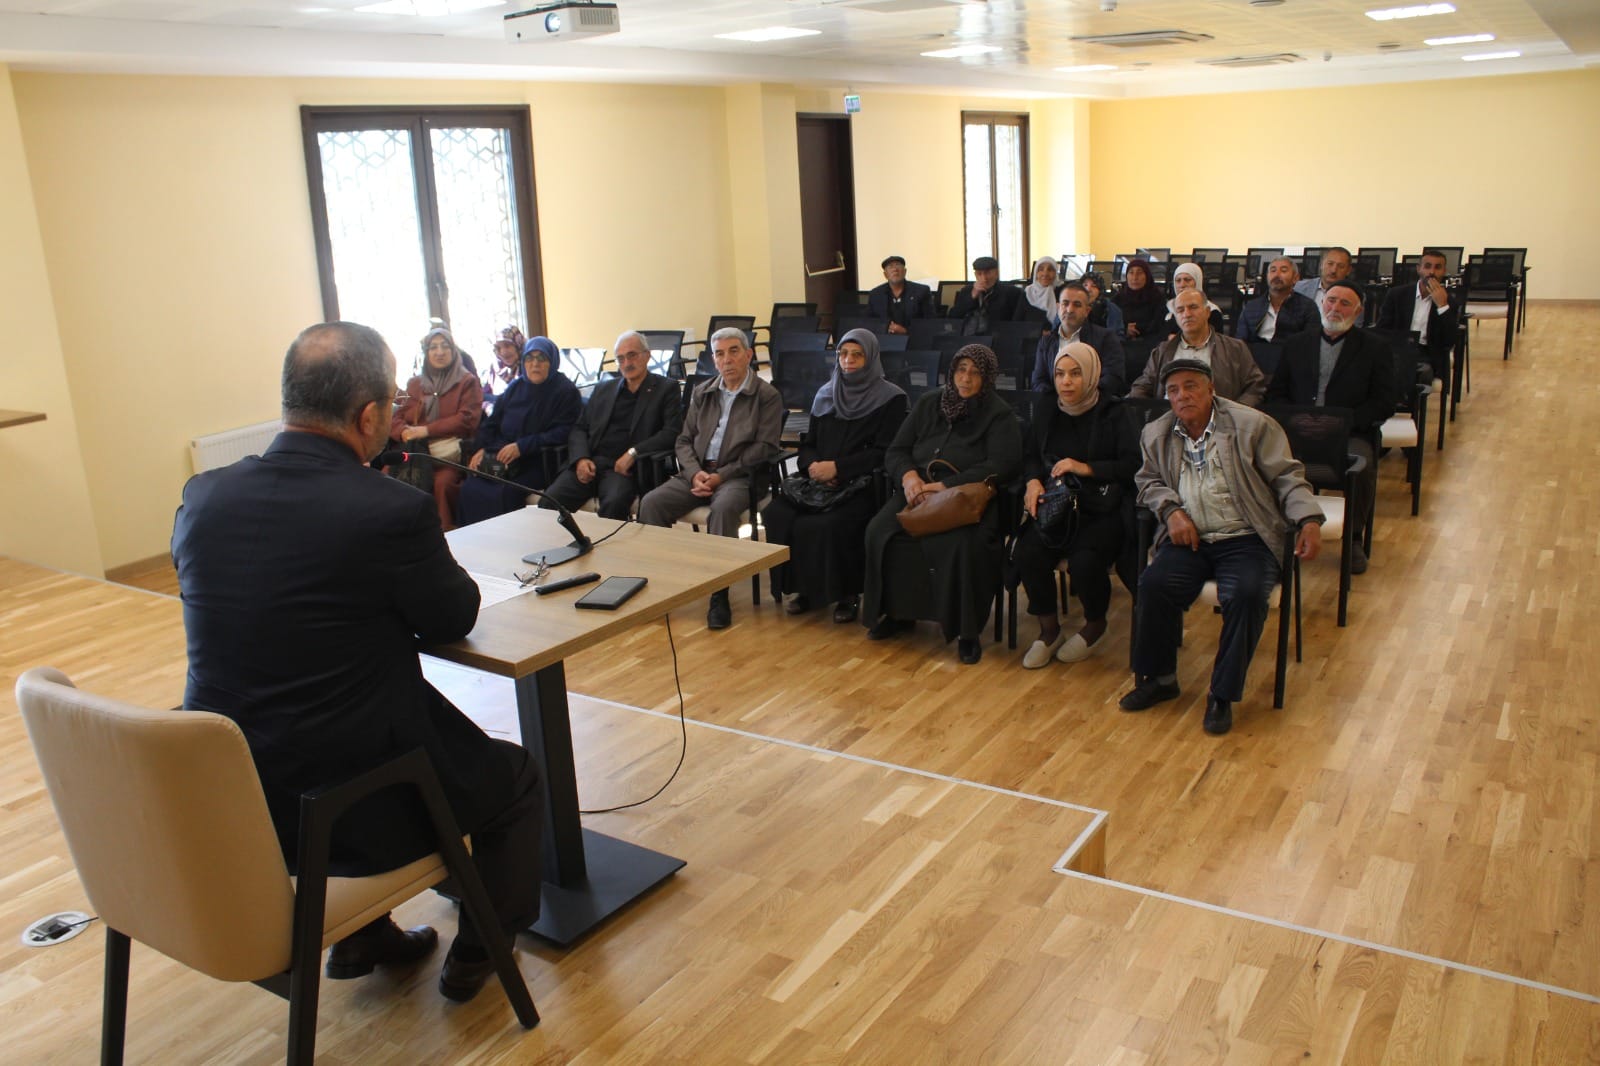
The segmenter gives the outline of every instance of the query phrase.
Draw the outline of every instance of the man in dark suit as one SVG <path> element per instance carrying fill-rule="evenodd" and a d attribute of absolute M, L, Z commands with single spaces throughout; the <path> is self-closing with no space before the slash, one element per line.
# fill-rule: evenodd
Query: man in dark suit
<path fill-rule="evenodd" d="M 1115 396 L 1124 396 L 1128 389 L 1123 349 L 1117 335 L 1109 328 L 1093 324 L 1089 319 L 1093 302 L 1084 283 L 1076 279 L 1064 283 L 1059 296 L 1057 308 L 1061 324 L 1057 330 L 1046 332 L 1041 338 L 1036 351 L 1036 361 L 1030 377 L 1031 388 L 1040 392 L 1054 392 L 1054 366 L 1061 349 L 1068 344 L 1079 341 L 1094 348 L 1101 361 L 1100 391 Z"/>
<path fill-rule="evenodd" d="M 639 453 L 663 452 L 673 445 L 683 418 L 677 384 L 648 370 L 650 352 L 644 335 L 631 330 L 619 336 L 612 350 L 621 376 L 600 382 L 568 439 L 569 464 L 544 493 L 539 506 L 554 510 L 556 501 L 569 510 L 577 510 L 586 500 L 599 496 L 598 512 L 605 517 L 624 520 L 630 517 L 636 492 L 634 469 Z"/>
<path fill-rule="evenodd" d="M 1021 319 L 1022 306 L 1027 306 L 1020 288 L 999 282 L 998 260 L 990 256 L 980 256 L 972 262 L 975 281 L 957 292 L 947 317 L 962 321 L 962 334 L 968 336 L 992 334 L 993 323 Z"/>
<path fill-rule="evenodd" d="M 1289 257 L 1278 257 L 1269 264 L 1267 276 L 1267 292 L 1243 305 L 1235 330 L 1235 337 L 1246 341 L 1257 340 L 1285 342 L 1293 335 L 1318 328 L 1320 321 L 1320 311 L 1310 298 L 1294 290 L 1299 271 Z"/>
<path fill-rule="evenodd" d="M 283 430 L 264 453 L 190 479 L 176 516 L 171 546 L 183 600 L 189 664 L 184 707 L 220 712 L 238 723 L 249 744 L 285 857 L 292 866 L 297 856 L 299 795 L 341 782 L 420 746 L 429 756 L 460 827 L 472 835 L 473 857 L 500 919 L 501 929 L 477 931 L 465 914 L 440 976 L 441 992 L 454 1000 L 471 999 L 492 971 L 484 936 L 512 937 L 538 915 L 543 794 L 536 762 L 517 745 L 491 739 L 423 680 L 417 646 L 460 639 L 474 627 L 479 601 L 478 586 L 450 555 L 431 496 L 368 468 L 367 462 L 385 446 L 395 385 L 395 359 L 375 330 L 350 323 L 325 323 L 305 329 L 287 351 L 282 376 Z M 366 875 L 400 867 L 435 850 L 427 817 L 413 795 L 390 790 L 356 804 L 334 829 L 330 871 L 336 875 Z M 403 933 L 386 914 L 331 948 L 328 976 L 360 977 L 379 965 L 414 962 L 434 950 L 438 934 L 425 926 Z"/>
<path fill-rule="evenodd" d="M 906 266 L 904 258 L 898 255 L 892 255 L 883 260 L 882 267 L 886 281 L 869 292 L 867 306 L 871 318 L 887 321 L 889 333 L 902 334 L 907 333 L 911 319 L 936 317 L 936 307 L 932 292 L 926 285 L 906 281 Z"/>
<path fill-rule="evenodd" d="M 1419 345 L 1427 354 L 1436 378 L 1448 382 L 1451 352 L 1456 339 L 1460 308 L 1451 298 L 1443 283 L 1446 267 L 1445 255 L 1435 250 L 1424 250 L 1418 269 L 1418 282 L 1394 286 L 1386 295 L 1378 317 L 1378 328 L 1412 332 L 1420 335 Z"/>
<path fill-rule="evenodd" d="M 1353 412 L 1349 454 L 1363 456 L 1367 465 L 1353 482 L 1345 533 L 1351 540 L 1351 572 L 1363 573 L 1369 564 L 1358 534 L 1364 529 L 1374 506 L 1377 478 L 1376 463 L 1381 424 L 1395 412 L 1394 356 L 1388 345 L 1378 336 L 1356 326 L 1362 319 L 1362 292 L 1352 281 L 1333 282 L 1325 292 L 1320 331 L 1293 336 L 1287 343 L 1267 393 L 1268 402 L 1348 408 Z"/>

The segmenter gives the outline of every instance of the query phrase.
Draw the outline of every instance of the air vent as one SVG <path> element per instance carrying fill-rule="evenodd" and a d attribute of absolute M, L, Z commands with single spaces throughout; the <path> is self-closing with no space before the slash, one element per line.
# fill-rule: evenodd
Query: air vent
<path fill-rule="evenodd" d="M 1278 53 L 1249 56 L 1235 56 L 1223 58 L 1202 60 L 1196 61 L 1203 64 L 1229 68 L 1257 67 L 1290 64 L 1305 61 L 1303 56 L 1291 53 Z"/>
<path fill-rule="evenodd" d="M 1212 40 L 1212 35 L 1178 30 L 1155 30 L 1103 35 L 1079 36 L 1070 39 L 1076 42 L 1119 48 L 1140 48 L 1163 45 L 1189 44 Z"/>

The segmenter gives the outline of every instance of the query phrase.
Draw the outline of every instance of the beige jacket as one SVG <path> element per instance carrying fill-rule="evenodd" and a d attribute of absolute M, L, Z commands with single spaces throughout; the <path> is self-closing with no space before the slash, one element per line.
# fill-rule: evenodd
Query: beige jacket
<path fill-rule="evenodd" d="M 758 376 L 752 364 L 740 393 L 734 399 L 720 451 L 718 470 L 724 481 L 746 476 L 779 454 L 784 415 L 783 401 L 776 388 Z M 720 378 L 713 377 L 695 388 L 674 448 L 683 478 L 690 479 L 703 469 L 702 462 L 721 417 Z"/>
<path fill-rule="evenodd" d="M 1260 405 L 1266 393 L 1267 381 L 1245 342 L 1213 330 L 1211 354 L 1214 390 L 1217 396 L 1255 407 Z M 1161 370 L 1175 358 L 1183 336 L 1177 334 L 1164 341 L 1153 350 L 1143 371 L 1130 387 L 1129 396 L 1158 399 L 1161 395 Z"/>

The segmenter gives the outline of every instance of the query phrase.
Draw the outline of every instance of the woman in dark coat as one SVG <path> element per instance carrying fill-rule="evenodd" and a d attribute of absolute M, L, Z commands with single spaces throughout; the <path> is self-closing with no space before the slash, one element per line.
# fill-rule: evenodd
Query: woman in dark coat
<path fill-rule="evenodd" d="M 1153 281 L 1148 261 L 1142 258 L 1134 258 L 1129 262 L 1124 285 L 1112 299 L 1121 311 L 1125 324 L 1124 331 L 1126 339 L 1152 338 L 1158 336 L 1167 313 L 1165 296 Z"/>
<path fill-rule="evenodd" d="M 1024 444 L 1025 522 L 1013 546 L 1013 557 L 1028 599 L 1028 611 L 1039 622 L 1040 636 L 1024 654 L 1023 666 L 1034 670 L 1055 660 L 1074 663 L 1088 657 L 1104 638 L 1110 594 L 1109 570 L 1119 559 L 1126 539 L 1122 504 L 1133 496 L 1133 477 L 1142 460 L 1135 423 L 1117 397 L 1099 392 L 1100 360 L 1094 348 L 1081 342 L 1067 345 L 1054 363 L 1054 392 L 1041 394 Z M 1036 520 L 1046 478 L 1071 474 L 1080 480 L 1078 523 L 1076 530 L 1042 532 Z M 1084 625 L 1068 639 L 1062 629 L 1057 609 L 1056 563 L 1067 559 L 1072 592 L 1083 606 Z"/>
<path fill-rule="evenodd" d="M 876 507 L 870 483 L 907 412 L 909 403 L 903 390 L 884 379 L 877 337 L 867 329 L 854 329 L 843 336 L 832 376 L 817 392 L 811 410 L 811 422 L 798 451 L 799 472 L 814 481 L 839 487 L 865 478 L 869 484 L 828 511 L 806 512 L 781 496 L 774 497 L 763 512 L 769 542 L 790 545 L 790 560 L 772 570 L 773 591 L 793 594 L 786 607 L 789 614 L 803 613 L 815 603 L 834 603 L 833 621 L 840 624 L 856 621 L 864 574 L 864 531 Z"/>
<path fill-rule="evenodd" d="M 560 354 L 557 345 L 547 337 L 534 337 L 524 347 L 520 373 L 495 404 L 492 412 L 482 421 L 468 465 L 476 471 L 487 456 L 507 464 L 509 479 L 534 490 L 541 490 L 549 483 L 542 450 L 563 445 L 582 411 L 582 398 L 576 386 L 559 372 Z M 468 478 L 459 491 L 459 523 L 465 525 L 525 507 L 528 494 L 481 478 Z"/>
<path fill-rule="evenodd" d="M 430 455 L 458 463 L 462 462 L 463 443 L 474 439 L 483 413 L 483 395 L 477 378 L 465 368 L 461 352 L 447 329 L 440 327 L 430 330 L 421 343 L 424 361 L 421 371 L 407 382 L 404 399 L 392 415 L 390 438 L 406 445 L 424 441 Z M 454 515 L 463 473 L 441 464 L 432 464 L 432 490 L 445 531 L 455 528 Z"/>
<path fill-rule="evenodd" d="M 907 629 L 918 619 L 939 621 L 945 640 L 957 639 L 960 660 L 971 665 L 981 658 L 980 640 L 1001 576 L 1003 556 L 1001 504 L 992 501 L 979 523 L 916 539 L 903 532 L 897 514 L 924 494 L 993 477 L 1001 487 L 1020 471 L 1022 450 L 1020 425 L 1007 403 L 993 392 L 998 365 L 993 351 L 981 345 L 969 345 L 957 351 L 943 389 L 923 395 L 899 429 L 886 455 L 886 473 L 900 487 L 867 526 L 863 616 L 871 639 L 883 639 Z"/>

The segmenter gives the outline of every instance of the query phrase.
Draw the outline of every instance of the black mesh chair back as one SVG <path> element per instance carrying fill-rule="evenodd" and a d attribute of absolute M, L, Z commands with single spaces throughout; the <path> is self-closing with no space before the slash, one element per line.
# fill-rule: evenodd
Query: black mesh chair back
<path fill-rule="evenodd" d="M 1312 254 L 1308 252 L 1295 258 L 1299 272 L 1302 278 L 1319 278 L 1321 269 L 1321 253 Z"/>
<path fill-rule="evenodd" d="M 1155 421 L 1171 411 L 1170 403 L 1165 398 L 1146 398 L 1129 396 L 1124 398 L 1123 402 L 1136 424 L 1141 427 Z"/>
<path fill-rule="evenodd" d="M 1096 273 L 1105 278 L 1114 278 L 1120 281 L 1123 277 L 1124 272 L 1121 264 L 1115 261 L 1092 260 L 1087 264 L 1086 272 Z"/>
<path fill-rule="evenodd" d="M 1146 258 L 1135 253 L 1123 253 L 1115 256 L 1113 260 L 1112 274 L 1106 275 L 1120 281 L 1125 278 L 1128 264 L 1135 258 Z M 1155 263 L 1159 262 L 1164 263 L 1168 260 L 1159 260 L 1147 259 L 1148 262 Z"/>
<path fill-rule="evenodd" d="M 888 323 L 886 319 L 871 317 L 864 313 L 860 315 L 836 316 L 832 332 L 836 341 L 854 329 L 864 329 L 881 337 L 888 334 Z"/>
<path fill-rule="evenodd" d="M 1272 259 L 1284 256 L 1285 248 L 1280 247 L 1251 247 L 1247 249 L 1247 255 L 1254 257 L 1258 260 L 1258 269 L 1251 273 L 1258 273 L 1268 265 Z"/>
<path fill-rule="evenodd" d="M 810 350 L 784 350 L 773 360 L 772 381 L 782 397 L 787 410 L 809 412 L 817 390 L 830 378 L 837 358 L 835 351 L 828 349 Z"/>
<path fill-rule="evenodd" d="M 649 367 L 650 372 L 681 380 L 685 372 L 681 351 L 684 341 L 685 330 L 640 330 L 650 352 Z"/>
<path fill-rule="evenodd" d="M 1268 405 L 1262 409 L 1282 426 L 1288 438 L 1291 452 L 1305 467 L 1307 481 L 1315 487 L 1343 492 L 1347 490 L 1349 465 L 1348 446 L 1353 413 L 1347 408 L 1286 405 Z"/>
<path fill-rule="evenodd" d="M 941 310 L 947 312 L 953 305 L 956 295 L 971 282 L 964 280 L 943 280 L 939 282 L 936 295 Z"/>
<path fill-rule="evenodd" d="M 1391 282 L 1393 286 L 1397 286 L 1416 283 L 1418 278 L 1418 267 L 1423 257 L 1419 254 L 1416 255 L 1404 255 L 1396 266 Z"/>
<path fill-rule="evenodd" d="M 1417 413 L 1418 386 L 1429 385 L 1433 376 L 1432 365 L 1418 344 L 1416 334 L 1406 330 L 1386 329 L 1372 329 L 1371 333 L 1385 342 L 1393 355 L 1393 380 L 1396 387 L 1395 398 L 1399 409 L 1406 412 Z"/>
<path fill-rule="evenodd" d="M 1352 258 L 1352 278 L 1359 284 L 1364 286 L 1376 283 L 1380 277 L 1378 256 L 1374 254 L 1358 254 Z"/>
<path fill-rule="evenodd" d="M 1248 343 L 1253 359 L 1270 382 L 1282 358 L 1283 344 L 1257 339 L 1250 339 Z"/>
<path fill-rule="evenodd" d="M 1040 338 L 1048 328 L 1042 322 L 1022 321 L 994 322 L 991 347 L 1002 362 L 1024 348 L 1028 351 L 1030 359 L 1036 350 Z"/>
<path fill-rule="evenodd" d="M 1516 274 L 1514 257 L 1508 254 L 1471 255 L 1467 265 L 1467 286 L 1470 298 L 1473 289 L 1479 288 L 1498 290 L 1505 290 L 1514 283 Z"/>
<path fill-rule="evenodd" d="M 904 351 L 908 348 L 910 339 L 908 334 L 893 334 L 886 332 L 875 334 L 879 343 L 880 354 L 885 352 Z"/>
<path fill-rule="evenodd" d="M 769 321 L 775 329 L 781 320 L 793 318 L 803 318 L 816 315 L 818 310 L 816 303 L 774 303 Z"/>
<path fill-rule="evenodd" d="M 938 387 L 939 353 L 934 350 L 907 350 L 902 352 L 882 353 L 881 357 L 886 377 L 909 392 L 914 386 L 925 390 Z"/>
<path fill-rule="evenodd" d="M 746 334 L 747 340 L 753 339 L 753 335 L 755 328 L 755 316 L 721 315 L 712 315 L 709 320 L 706 335 L 707 344 L 717 330 L 731 327 L 740 329 Z"/>
<path fill-rule="evenodd" d="M 1263 280 L 1262 275 L 1263 271 L 1258 257 L 1247 255 L 1230 255 L 1224 257 L 1223 262 L 1236 265 L 1243 280 L 1242 287 L 1251 290 L 1261 289 Z"/>
<path fill-rule="evenodd" d="M 1033 413 L 1036 393 L 1030 391 L 998 387 L 994 391 L 996 395 L 1007 403 L 1025 433 L 1030 424 Z"/>
<path fill-rule="evenodd" d="M 1170 277 L 1175 265 L 1169 262 L 1155 262 L 1150 264 L 1150 282 L 1159 285 L 1165 285 Z"/>
<path fill-rule="evenodd" d="M 1358 255 L 1364 257 L 1370 255 L 1377 256 L 1377 275 L 1381 278 L 1393 277 L 1398 256 L 1398 247 L 1363 247 L 1358 249 Z"/>
<path fill-rule="evenodd" d="M 841 294 L 835 303 L 833 311 L 833 321 L 837 322 L 842 318 L 855 318 L 866 317 L 868 313 L 867 298 Z"/>
<path fill-rule="evenodd" d="M 1512 259 L 1512 273 L 1519 277 L 1523 274 L 1527 248 L 1495 247 L 1486 247 L 1483 254 L 1487 256 L 1498 255 L 1510 255 Z"/>
<path fill-rule="evenodd" d="M 777 346 L 779 338 L 790 333 L 816 333 L 820 326 L 820 316 L 814 313 L 802 315 L 787 315 L 774 319 L 769 331 L 773 347 Z"/>
<path fill-rule="evenodd" d="M 1144 248 L 1142 247 L 1137 250 L 1139 255 L 1151 261 L 1169 261 L 1171 258 L 1171 248 Z"/>
<path fill-rule="evenodd" d="M 561 348 L 561 372 L 570 380 L 581 389 L 591 388 L 598 382 L 606 354 L 606 348 Z"/>
<path fill-rule="evenodd" d="M 907 347 L 911 349 L 929 350 L 934 349 L 938 335 L 959 334 L 962 324 L 957 320 L 942 318 L 912 319 L 908 326 L 907 338 L 909 342 Z"/>
<path fill-rule="evenodd" d="M 1445 257 L 1445 277 L 1456 277 L 1461 275 L 1464 257 L 1464 246 L 1425 245 L 1425 249 L 1431 249 L 1439 252 Z"/>
<path fill-rule="evenodd" d="M 793 333 L 780 333 L 775 341 L 772 351 L 772 372 L 775 380 L 778 370 L 778 363 L 789 354 L 812 353 L 828 350 L 830 337 L 826 332 Z"/>
<path fill-rule="evenodd" d="M 1190 256 L 1194 261 L 1203 263 L 1225 261 L 1228 257 L 1228 248 L 1194 248 Z"/>
<path fill-rule="evenodd" d="M 1152 336 L 1143 336 L 1136 338 L 1127 338 L 1122 341 L 1124 361 L 1125 384 L 1130 385 L 1141 374 L 1148 364 L 1151 354 L 1160 343 L 1162 339 Z"/>

